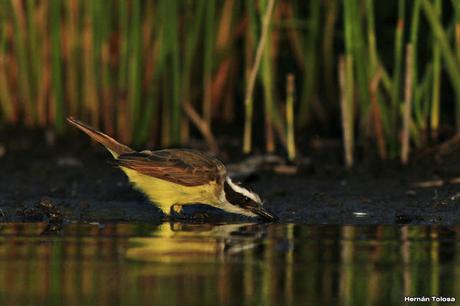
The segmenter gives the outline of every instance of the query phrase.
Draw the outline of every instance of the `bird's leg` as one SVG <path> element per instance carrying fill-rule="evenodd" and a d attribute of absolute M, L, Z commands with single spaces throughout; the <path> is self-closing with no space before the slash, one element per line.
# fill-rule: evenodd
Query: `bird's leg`
<path fill-rule="evenodd" d="M 180 204 L 173 204 L 170 208 L 170 214 L 171 219 L 176 220 L 184 220 L 188 219 L 187 216 L 184 212 L 184 205 Z"/>
<path fill-rule="evenodd" d="M 172 214 L 179 215 L 183 214 L 183 205 L 179 204 L 173 204 L 170 208 L 170 213 Z"/>

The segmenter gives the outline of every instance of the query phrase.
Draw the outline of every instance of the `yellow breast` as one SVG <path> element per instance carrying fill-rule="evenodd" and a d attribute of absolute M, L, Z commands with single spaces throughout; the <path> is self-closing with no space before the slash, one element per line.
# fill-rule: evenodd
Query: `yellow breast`
<path fill-rule="evenodd" d="M 209 183 L 209 184 L 197 186 L 185 186 L 174 183 L 142 174 L 134 170 L 124 167 L 120 167 L 125 173 L 134 186 L 148 196 L 149 199 L 161 209 L 165 214 L 169 214 L 170 207 L 175 204 L 188 204 L 199 203 L 212 205 L 216 205 L 219 201 L 216 191 L 218 187 L 215 181 Z"/>

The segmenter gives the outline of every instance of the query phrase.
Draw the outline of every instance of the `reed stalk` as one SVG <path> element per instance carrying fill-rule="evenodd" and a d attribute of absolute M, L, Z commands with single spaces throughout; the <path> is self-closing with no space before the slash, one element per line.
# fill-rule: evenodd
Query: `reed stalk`
<path fill-rule="evenodd" d="M 29 70 L 30 74 L 29 79 L 30 93 L 31 99 L 36 100 L 37 94 L 38 89 L 37 88 L 40 81 L 39 77 L 41 70 L 40 56 L 38 40 L 38 34 L 36 30 L 37 26 L 34 13 L 36 8 L 33 0 L 27 0 L 26 5 L 26 18 L 28 38 L 27 42 L 29 47 L 28 58 L 30 59 L 29 66 L 30 64 Z M 32 112 L 36 113 L 36 109 Z"/>
<path fill-rule="evenodd" d="M 49 57 L 51 46 L 49 35 L 43 34 L 48 32 L 49 26 L 48 14 L 49 10 L 49 1 L 43 1 L 37 9 L 38 14 L 37 19 L 38 33 L 43 33 L 41 36 L 41 48 L 40 53 L 36 55 L 39 56 L 41 64 L 41 73 L 39 77 L 40 79 L 37 95 L 37 121 L 40 126 L 45 126 L 52 123 L 50 120 L 49 111 L 51 108 L 49 105 L 49 98 L 51 90 L 51 65 L 49 59 Z"/>
<path fill-rule="evenodd" d="M 366 0 L 366 7 L 367 29 L 367 38 L 369 57 L 370 67 L 369 76 L 374 75 L 377 69 L 381 70 L 379 71 L 383 87 L 390 93 L 393 86 L 392 81 L 389 76 L 387 71 L 383 65 L 382 65 L 377 46 L 377 41 L 375 31 L 375 25 L 374 0 Z"/>
<path fill-rule="evenodd" d="M 296 22 L 299 18 L 296 13 L 299 13 L 298 3 L 294 2 L 287 2 L 280 4 L 280 8 L 284 13 L 285 22 L 280 21 L 279 27 L 282 27 L 284 25 L 287 32 L 286 35 L 293 53 L 294 58 L 297 64 L 300 68 L 304 67 L 304 62 L 305 58 L 302 44 L 303 40 L 302 34 L 300 30 L 303 28 L 303 24 L 300 22 Z M 333 45 L 334 40 L 332 34 L 328 37 L 330 38 L 329 42 Z M 335 3 L 338 1 L 328 1 L 327 4 L 331 3 Z M 332 18 L 328 18 L 325 20 L 329 20 Z M 325 27 L 330 24 L 328 22 Z M 329 51 L 333 51 L 332 47 Z M 323 43 L 323 48 L 325 48 L 324 45 Z"/>
<path fill-rule="evenodd" d="M 96 37 L 97 41 L 95 51 L 95 58 L 96 62 L 94 66 L 98 67 L 97 71 L 99 88 L 98 97 L 101 102 L 101 117 L 103 124 L 104 130 L 108 133 L 112 135 L 114 131 L 113 119 L 114 113 L 113 101 L 114 97 L 112 89 L 114 87 L 113 82 L 113 78 L 110 66 L 110 35 L 109 37 L 111 18 L 114 15 L 113 10 L 113 6 L 106 2 L 99 2 L 94 13 L 93 17 L 98 18 L 98 21 L 93 23 L 97 24 L 98 30 L 97 29 L 98 34 Z M 109 16 L 105 16 L 106 13 Z"/>
<path fill-rule="evenodd" d="M 391 94 L 392 108 L 390 113 L 391 115 L 391 123 L 392 135 L 396 136 L 397 132 L 397 118 L 399 117 L 401 101 L 400 96 L 400 91 L 402 79 L 403 56 L 404 46 L 403 41 L 404 37 L 405 19 L 405 0 L 398 0 L 398 15 L 395 33 L 394 58 L 393 67 L 393 86 Z M 393 136 L 393 140 L 391 143 L 391 148 L 392 156 L 396 149 L 396 145 Z"/>
<path fill-rule="evenodd" d="M 212 80 L 213 62 L 213 57 L 215 37 L 214 29 L 215 19 L 215 8 L 216 0 L 210 0 L 206 6 L 205 23 L 204 46 L 203 75 L 203 114 L 204 120 L 207 125 L 211 126 L 212 106 Z M 197 19 L 201 21 L 201 18 Z"/>
<path fill-rule="evenodd" d="M 58 0 L 51 0 L 50 10 L 51 42 L 52 78 L 54 107 L 55 111 L 54 116 L 55 127 L 58 132 L 63 132 L 64 128 L 64 104 L 62 86 L 62 77 L 61 50 L 60 43 L 61 45 L 60 29 L 61 17 L 60 13 L 61 7 L 61 2 Z"/>
<path fill-rule="evenodd" d="M 273 62 L 272 55 L 272 42 L 271 27 L 269 23 L 267 31 L 268 33 L 265 40 L 265 46 L 263 52 L 261 63 L 261 74 L 264 97 L 264 111 L 265 133 L 265 148 L 268 153 L 272 153 L 275 149 L 274 135 L 273 130 L 274 99 L 273 76 L 273 71 L 272 66 Z M 266 1 L 261 1 L 262 7 L 267 7 Z"/>
<path fill-rule="evenodd" d="M 6 44 L 7 40 L 6 25 L 6 16 L 0 13 L 0 102 L 2 113 L 2 119 L 6 122 L 14 122 L 13 104 L 11 95 L 8 86 L 6 64 Z M 0 9 L 4 8 L 4 2 Z"/>
<path fill-rule="evenodd" d="M 133 0 L 131 9 L 132 9 L 131 15 L 130 34 L 129 41 L 130 55 L 129 54 L 128 96 L 131 116 L 130 121 L 133 131 L 131 137 L 133 137 L 137 130 L 140 117 L 141 99 L 141 22 L 141 0 Z"/>
<path fill-rule="evenodd" d="M 249 153 L 253 145 L 253 123 L 263 119 L 266 151 L 274 151 L 277 142 L 285 146 L 291 159 L 294 130 L 292 113 L 300 126 L 307 126 L 321 135 L 335 130 L 331 122 L 340 106 L 341 111 L 346 163 L 352 165 L 354 141 L 366 144 L 365 137 L 371 133 L 381 158 L 403 155 L 404 148 L 426 144 L 427 130 L 436 138 L 441 124 L 449 125 L 449 101 L 454 97 L 456 125 L 460 128 L 460 1 L 429 0 L 397 1 L 397 22 L 394 28 L 383 28 L 381 12 L 374 11 L 380 3 L 373 0 L 313 1 L 305 3 L 299 0 L 278 3 L 274 0 L 222 1 L 119 1 L 115 4 L 102 1 L 79 0 L 58 1 L 0 0 L 0 123 L 11 122 L 35 127 L 54 126 L 61 132 L 64 128 L 63 119 L 69 114 L 81 118 L 126 142 L 168 145 L 187 142 L 191 133 L 190 124 L 194 124 L 207 142 L 214 118 L 233 123 L 242 119 L 238 111 L 244 107 L 243 152 Z M 290 76 L 285 81 L 276 77 L 291 72 L 299 76 L 301 94 L 297 106 L 294 97 L 290 97 Z M 394 36 L 394 47 L 389 51 L 384 45 L 388 33 Z M 427 35 L 432 51 L 424 52 L 421 34 Z M 409 123 L 405 122 L 408 90 L 411 94 Z M 286 103 L 281 106 L 276 97 L 286 88 Z M 241 63 L 244 56 L 246 84 L 243 88 Z M 342 40 L 345 50 L 342 61 L 337 60 Z M 410 43 L 410 53 L 404 62 L 405 44 Z M 234 103 L 244 93 L 244 105 Z M 341 101 L 336 101 L 336 87 L 340 89 Z M 343 13 L 343 23 L 337 24 L 339 13 Z M 404 68 L 409 56 L 412 69 Z M 253 100 L 263 98 L 263 102 L 255 106 Z M 337 67 L 342 75 L 343 80 L 337 80 Z M 399 138 L 404 130 L 405 143 Z M 410 24 L 405 27 L 406 17 Z M 410 69 L 411 81 L 407 80 Z M 361 128 L 354 131 L 355 124 Z"/>
<path fill-rule="evenodd" d="M 357 2 L 354 0 L 346 0 L 344 3 L 344 19 L 345 41 L 345 56 L 341 56 L 339 59 L 338 71 L 341 96 L 340 102 L 341 106 L 342 124 L 344 148 L 345 162 L 347 168 L 352 168 L 354 161 L 353 155 L 354 139 L 354 133 L 353 129 L 354 117 L 354 96 L 355 92 L 354 87 L 354 58 L 356 57 L 363 61 L 364 57 L 360 57 L 357 46 L 359 38 L 356 36 L 357 32 L 357 24 L 356 17 L 358 13 L 357 6 Z"/>
<path fill-rule="evenodd" d="M 410 134 L 411 120 L 412 102 L 413 88 L 412 84 L 413 80 L 413 57 L 412 59 L 413 53 L 411 49 L 412 46 L 409 42 L 406 47 L 406 65 L 405 88 L 405 93 L 403 113 L 403 123 L 401 147 L 401 161 L 403 164 L 407 164 L 409 159 L 410 147 Z"/>
<path fill-rule="evenodd" d="M 440 110 L 441 83 L 441 53 L 440 46 L 435 38 L 433 38 L 433 79 L 432 90 L 431 113 L 431 119 L 430 123 L 431 133 L 432 138 L 436 139 L 438 135 L 439 124 Z M 439 21 L 441 20 L 442 16 L 442 2 L 439 0 L 435 0 L 435 13 Z"/>
<path fill-rule="evenodd" d="M 381 159 L 387 159 L 387 151 L 385 137 L 384 133 L 382 115 L 381 108 L 378 101 L 379 99 L 379 92 L 378 94 L 379 85 L 381 81 L 382 70 L 379 66 L 373 76 L 370 82 L 369 86 L 369 90 L 371 102 L 372 111 L 371 112 L 372 118 L 371 123 L 373 123 L 373 129 L 377 144 L 379 155 Z"/>
<path fill-rule="evenodd" d="M 215 63 L 213 63 L 213 75 L 211 84 L 212 104 L 212 113 L 220 117 L 226 123 L 231 122 L 235 117 L 235 96 L 233 93 L 235 89 L 235 82 L 237 71 L 237 64 L 238 57 L 236 56 L 235 41 L 244 31 L 245 20 L 236 20 L 239 11 L 244 11 L 244 3 L 239 1 L 230 0 L 226 0 L 222 3 L 220 11 L 216 13 L 218 15 L 217 19 L 220 19 L 216 28 L 214 49 L 215 47 Z M 218 106 L 216 110 L 214 106 Z"/>
<path fill-rule="evenodd" d="M 127 105 L 127 77 L 129 58 L 129 29 L 128 2 L 124 0 L 119 0 L 118 7 L 118 21 L 119 43 L 118 69 L 117 80 L 117 96 L 116 111 L 118 115 L 117 122 L 117 134 L 121 141 L 126 142 L 131 138 L 131 130 L 128 124 L 130 118 Z"/>
<path fill-rule="evenodd" d="M 365 42 L 363 36 L 363 24 L 361 16 L 361 12 L 359 6 L 359 1 L 353 0 L 347 0 L 344 4 L 349 6 L 347 17 L 347 22 L 350 23 L 352 39 L 350 42 L 353 53 L 353 58 L 354 68 L 356 72 L 356 81 L 358 85 L 356 89 L 361 107 L 362 113 L 366 113 L 370 104 L 368 88 L 369 79 L 368 64 L 368 57 L 365 48 Z"/>
<path fill-rule="evenodd" d="M 296 157 L 295 133 L 294 116 L 294 108 L 295 86 L 295 80 L 293 74 L 289 74 L 286 79 L 286 91 L 287 95 L 286 104 L 286 132 L 288 157 L 292 162 Z"/>
<path fill-rule="evenodd" d="M 118 25 L 120 49 L 120 54 L 118 60 L 119 69 L 118 72 L 118 87 L 119 95 L 124 95 L 126 91 L 126 84 L 128 65 L 128 52 L 129 40 L 128 42 L 129 33 L 128 5 L 128 2 L 124 0 L 119 0 L 118 13 Z"/>
<path fill-rule="evenodd" d="M 66 45 L 65 56 L 68 67 L 68 69 L 71 73 L 66 74 L 66 89 L 65 93 L 68 104 L 68 113 L 74 116 L 78 116 L 79 104 L 79 96 L 77 78 L 79 74 L 78 71 L 79 66 L 78 59 L 78 53 L 79 42 L 78 27 L 79 5 L 77 0 L 65 1 L 66 15 L 67 13 L 66 24 Z"/>
<path fill-rule="evenodd" d="M 383 159 L 387 158 L 388 154 L 386 146 L 387 146 L 387 141 L 385 138 L 386 135 L 392 135 L 392 128 L 390 122 L 389 114 L 386 110 L 386 106 L 383 102 L 382 94 L 379 89 L 381 83 L 388 93 L 390 93 L 393 85 L 387 72 L 381 62 L 377 46 L 377 40 L 375 30 L 375 25 L 374 0 L 366 0 L 367 36 L 369 59 L 369 74 L 370 78 L 369 83 L 369 92 L 371 107 L 371 120 L 370 124 L 373 124 L 373 129 L 378 148 L 379 156 Z"/>
<path fill-rule="evenodd" d="M 421 0 L 422 8 L 428 21 L 430 25 L 434 35 L 437 41 L 440 46 L 441 53 L 444 61 L 445 61 L 445 67 L 450 78 L 452 86 L 454 90 L 456 98 L 456 115 L 455 117 L 457 126 L 457 130 L 460 130 L 460 65 L 449 43 L 446 32 L 444 31 L 436 13 L 436 9 L 429 0 Z"/>
<path fill-rule="evenodd" d="M 341 100 L 340 98 L 342 121 L 342 126 L 344 149 L 344 157 L 347 168 L 352 168 L 354 161 L 353 155 L 354 147 L 354 140 L 353 123 L 354 119 L 353 100 L 354 93 L 353 86 L 353 60 L 352 55 L 346 55 L 339 58 L 338 72 L 339 76 L 339 82 L 341 90 Z"/>
<path fill-rule="evenodd" d="M 374 7 L 374 0 L 366 0 L 366 7 L 367 27 L 368 25 L 367 31 L 368 37 L 369 53 L 370 69 L 370 73 L 373 74 L 376 72 L 378 61 L 378 56 L 376 42 L 375 26 Z M 381 75 L 381 72 L 378 73 Z"/>
<path fill-rule="evenodd" d="M 318 38 L 321 14 L 319 1 L 310 1 L 308 10 L 309 14 L 307 21 L 307 32 L 305 40 L 304 55 L 304 65 L 303 69 L 304 73 L 304 81 L 302 93 L 302 99 L 301 101 L 297 119 L 300 126 L 305 126 L 307 121 L 310 108 L 316 87 L 317 74 Z"/>
<path fill-rule="evenodd" d="M 161 117 L 160 109 L 161 105 L 159 97 L 161 92 L 159 89 L 161 84 L 160 79 L 164 72 L 163 70 L 166 62 L 166 57 L 164 25 L 162 21 L 163 11 L 164 4 L 158 3 L 155 7 L 155 14 L 150 26 L 155 30 L 151 30 L 156 34 L 152 43 L 152 50 L 147 51 L 145 56 L 150 58 L 152 62 L 151 72 L 151 76 L 146 79 L 147 88 L 145 109 L 141 115 L 142 117 L 139 129 L 138 137 L 136 142 L 143 143 L 149 139 L 153 139 L 157 132 L 159 118 Z"/>
<path fill-rule="evenodd" d="M 264 16 L 262 20 L 262 30 L 259 41 L 253 65 L 249 76 L 248 83 L 246 90 L 245 99 L 245 123 L 243 141 L 243 153 L 250 153 L 252 145 L 252 134 L 253 100 L 253 93 L 256 79 L 261 60 L 265 46 L 265 42 L 267 37 L 272 13 L 275 2 L 275 0 L 269 0 Z"/>
<path fill-rule="evenodd" d="M 183 108 L 185 112 L 189 118 L 195 125 L 201 133 L 205 139 L 208 145 L 210 150 L 213 154 L 217 154 L 219 151 L 219 147 L 210 127 L 199 115 L 193 108 L 190 103 L 184 103 Z"/>
<path fill-rule="evenodd" d="M 179 143 L 180 139 L 181 110 L 180 93 L 180 57 L 179 46 L 178 23 L 178 4 L 177 0 L 172 0 L 167 2 L 167 14 L 168 18 L 167 23 L 167 33 L 165 38 L 170 46 L 171 70 L 171 97 L 169 98 L 171 101 L 171 123 L 170 121 L 171 139 L 172 143 Z"/>
<path fill-rule="evenodd" d="M 257 26 L 254 2 L 253 0 L 249 0 L 245 3 L 246 5 L 246 15 L 248 19 L 248 25 L 245 30 L 245 36 L 244 34 L 245 42 L 244 56 L 245 64 L 245 85 L 247 90 L 249 81 L 251 74 L 252 68 L 254 65 L 254 60 L 253 51 L 257 35 L 256 32 Z M 243 135 L 243 152 L 248 154 L 251 150 L 252 144 L 252 135 L 253 101 L 252 97 L 248 97 L 250 98 L 244 103 L 245 111 L 245 115 Z"/>
<path fill-rule="evenodd" d="M 452 0 L 452 5 L 454 6 L 455 20 L 455 37 L 456 47 L 457 59 L 460 64 L 460 2 L 456 1 L 457 0 Z"/>
<path fill-rule="evenodd" d="M 162 107 L 162 114 L 161 118 L 162 122 L 161 135 L 161 145 L 166 147 L 171 145 L 171 103 L 164 102 L 170 100 L 170 95 L 171 85 L 166 77 L 167 74 L 165 70 L 163 71 L 162 86 L 163 90 L 162 91 L 163 96 L 162 97 L 163 102 Z"/>
<path fill-rule="evenodd" d="M 334 38 L 336 31 L 336 25 L 338 17 L 340 1 L 332 0 L 334 1 L 325 1 L 325 17 L 323 33 L 324 33 L 323 44 L 322 48 L 323 52 L 323 57 L 324 77 L 325 87 L 330 89 L 326 91 L 326 95 L 329 103 L 335 103 L 337 99 L 337 93 L 336 95 L 337 88 L 335 78 L 336 80 L 336 75 L 334 67 L 334 63 L 336 62 L 336 58 L 334 52 Z"/>
<path fill-rule="evenodd" d="M 198 39 L 201 33 L 206 13 L 206 7 L 205 2 L 198 2 L 194 10 L 190 10 L 189 20 L 194 22 L 190 24 L 188 36 L 185 40 L 184 53 L 184 57 L 181 82 L 182 88 L 181 104 L 189 120 L 196 125 L 205 123 L 209 126 L 205 130 L 211 130 L 210 123 L 204 119 L 203 121 L 193 107 L 192 104 L 191 90 L 193 85 L 192 78 L 193 80 L 193 65 L 196 58 L 196 52 L 199 40 Z M 181 142 L 184 142 L 188 136 L 188 120 L 187 125 L 183 124 L 184 129 L 182 133 Z M 196 126 L 202 133 L 207 141 L 212 138 L 206 136 L 203 132 L 203 128 L 200 126 Z M 212 54 L 207 54 L 204 56 L 212 56 Z M 211 86 L 211 78 L 208 85 Z M 208 143 L 211 148 L 213 146 Z M 211 42 L 214 41 L 210 38 Z M 206 57 L 204 60 L 207 61 Z"/>
<path fill-rule="evenodd" d="M 17 57 L 19 72 L 18 71 L 20 93 L 21 109 L 24 115 L 25 123 L 31 126 L 34 123 L 35 117 L 33 110 L 35 109 L 31 93 L 29 75 L 30 77 L 30 67 L 28 57 L 26 30 L 26 17 L 20 1 L 11 0 L 11 6 L 14 13 L 14 21 L 15 35 L 13 35 L 15 42 L 14 46 Z"/>
<path fill-rule="evenodd" d="M 413 3 L 411 20 L 410 31 L 410 42 L 412 46 L 411 50 L 413 53 L 412 57 L 413 61 L 413 85 L 414 99 L 413 103 L 414 107 L 414 123 L 423 132 L 426 128 L 426 123 L 423 117 L 424 117 L 422 103 L 421 99 L 418 98 L 419 82 L 418 56 L 418 38 L 419 34 L 420 14 L 420 0 L 415 0 Z"/>
<path fill-rule="evenodd" d="M 82 53 L 83 77 L 82 92 L 84 93 L 83 97 L 84 101 L 84 117 L 89 117 L 92 125 L 98 128 L 99 124 L 99 101 L 97 91 L 95 73 L 96 70 L 94 66 L 95 62 L 94 55 L 94 36 L 92 20 L 93 20 L 92 15 L 91 2 L 84 2 L 84 8 L 82 41 L 83 55 Z"/>
<path fill-rule="evenodd" d="M 430 124 L 430 103 L 432 98 L 431 95 L 432 84 L 433 72 L 433 66 L 431 63 L 426 66 L 425 71 L 418 85 L 414 85 L 414 96 L 413 100 L 414 110 L 414 119 L 413 117 L 414 133 L 410 134 L 413 139 L 416 146 L 419 147 L 426 143 L 425 135 L 426 129 Z M 413 81 L 416 82 L 415 76 Z M 416 54 L 413 50 L 414 56 Z"/>

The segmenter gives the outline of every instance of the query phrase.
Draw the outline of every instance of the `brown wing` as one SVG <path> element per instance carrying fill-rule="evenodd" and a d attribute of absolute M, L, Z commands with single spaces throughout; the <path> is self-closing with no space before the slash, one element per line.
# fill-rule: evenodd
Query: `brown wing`
<path fill-rule="evenodd" d="M 217 159 L 198 151 L 183 149 L 167 149 L 156 151 L 146 151 L 124 154 L 120 155 L 116 161 L 117 165 L 135 170 L 143 174 L 187 186 L 195 186 L 209 183 L 211 181 L 222 182 L 226 174 L 225 166 Z"/>

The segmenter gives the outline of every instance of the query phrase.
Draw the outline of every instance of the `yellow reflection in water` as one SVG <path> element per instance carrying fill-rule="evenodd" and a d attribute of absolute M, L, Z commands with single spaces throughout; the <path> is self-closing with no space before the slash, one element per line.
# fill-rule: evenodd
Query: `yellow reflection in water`
<path fill-rule="evenodd" d="M 148 237 L 133 237 L 128 240 L 130 245 L 126 253 L 127 258 L 135 260 L 147 261 L 170 262 L 191 262 L 214 261 L 219 258 L 223 259 L 224 255 L 235 254 L 254 247 L 259 243 L 264 232 L 263 225 L 253 224 L 233 224 L 213 225 L 172 223 L 170 224 L 164 224 L 153 230 Z"/>
<path fill-rule="evenodd" d="M 209 225 L 170 223 L 158 225 L 115 224 L 103 226 L 87 224 L 71 224 L 54 234 L 46 233 L 46 224 L 0 224 L 0 305 L 308 305 L 381 305 L 402 304 L 403 295 L 417 296 L 434 295 L 460 297 L 460 287 L 455 280 L 460 276 L 458 228 L 369 226 L 318 226 L 235 224 Z"/>

